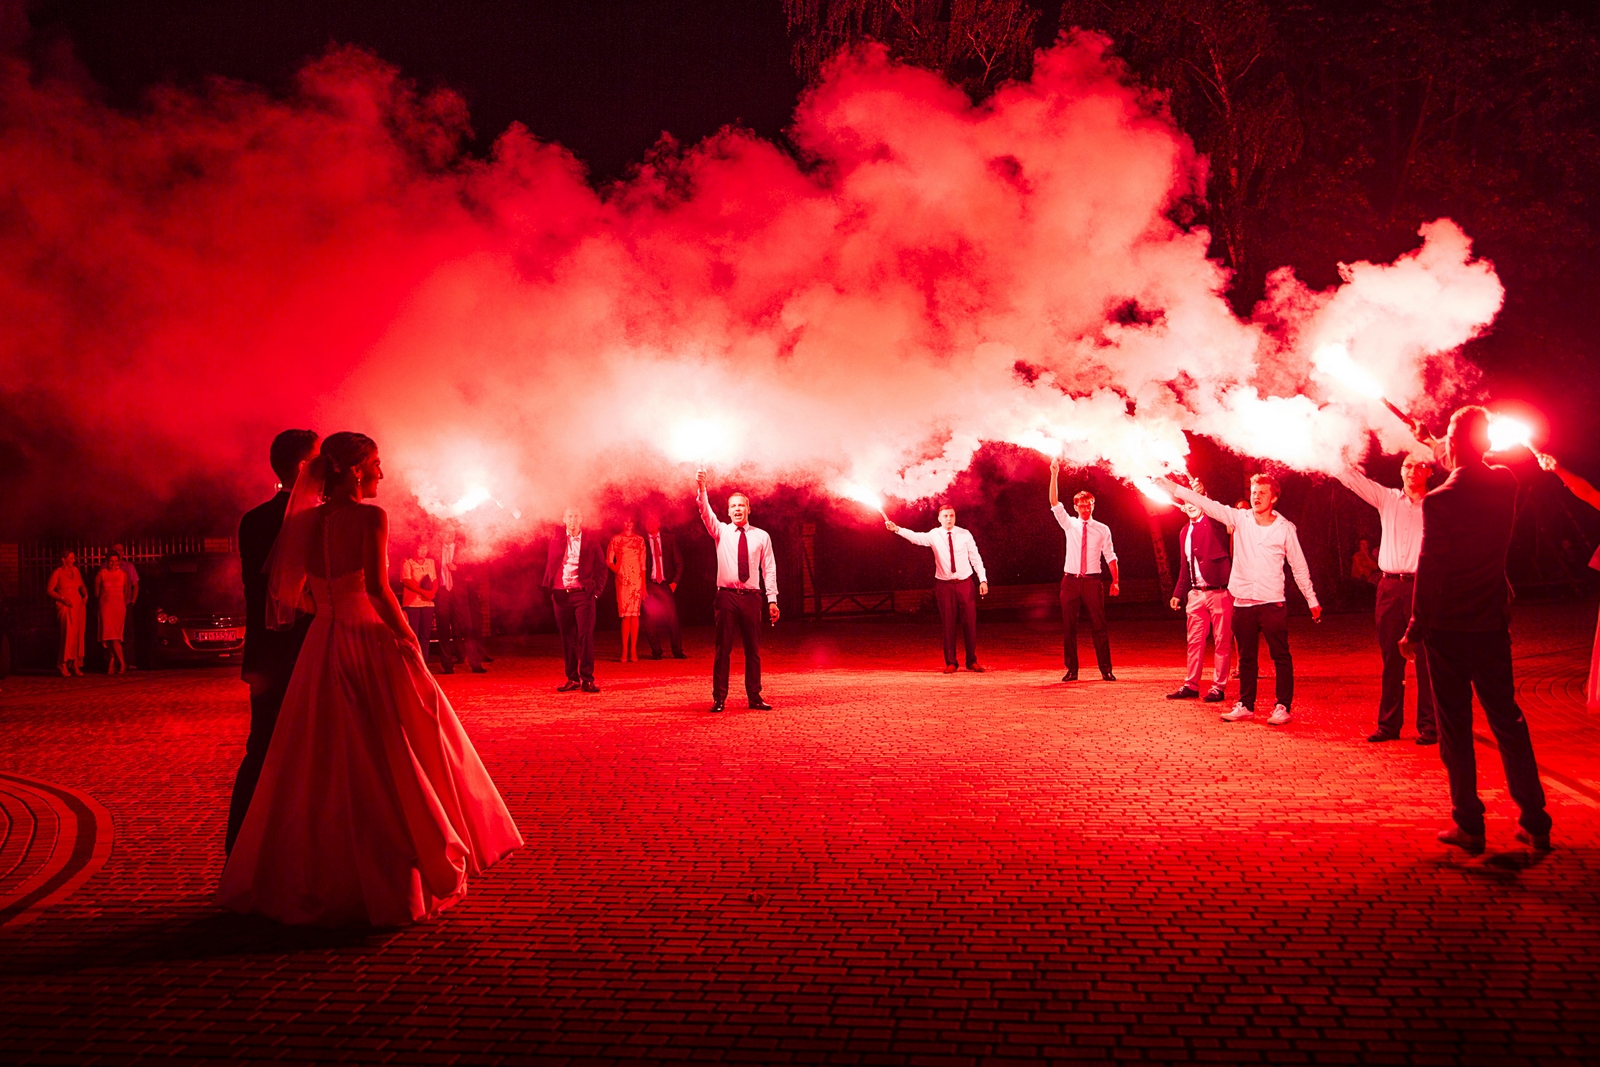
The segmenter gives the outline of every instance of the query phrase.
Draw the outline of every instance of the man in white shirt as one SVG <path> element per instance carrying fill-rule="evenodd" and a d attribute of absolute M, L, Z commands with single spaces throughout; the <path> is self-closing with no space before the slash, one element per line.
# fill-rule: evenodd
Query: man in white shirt
<path fill-rule="evenodd" d="M 1415 578 L 1423 537 L 1423 502 L 1435 464 L 1431 456 L 1412 453 L 1403 460 L 1401 468 L 1402 490 L 1385 487 L 1351 468 L 1337 476 L 1348 489 L 1379 511 L 1382 533 L 1377 560 L 1379 575 L 1376 594 L 1375 621 L 1382 662 L 1382 685 L 1376 730 L 1367 740 L 1376 743 L 1398 739 L 1404 722 L 1405 660 L 1398 647 L 1409 623 L 1415 591 Z M 1418 746 L 1436 744 L 1438 737 L 1432 687 L 1425 656 L 1416 658 Z"/>
<path fill-rule="evenodd" d="M 1233 531 L 1233 559 L 1228 589 L 1234 603 L 1232 630 L 1239 649 L 1238 671 L 1240 698 L 1232 710 L 1221 716 L 1224 721 L 1235 722 L 1253 718 L 1257 690 L 1259 639 L 1264 636 L 1274 665 L 1277 703 L 1268 721 L 1272 726 L 1290 723 L 1294 691 L 1293 664 L 1288 642 L 1284 571 L 1286 561 L 1310 608 L 1314 620 L 1320 623 L 1321 611 L 1294 525 L 1273 509 L 1281 493 L 1277 480 L 1269 474 L 1252 475 L 1248 509 L 1231 508 L 1162 478 L 1157 481 L 1181 502 L 1192 504 Z"/>
<path fill-rule="evenodd" d="M 729 523 L 719 522 L 712 511 L 706 487 L 706 471 L 697 471 L 697 503 L 702 521 L 717 546 L 717 589 L 714 602 L 716 649 L 713 671 L 713 712 L 723 712 L 728 691 L 732 647 L 736 633 L 742 638 L 745 663 L 745 688 L 750 709 L 771 710 L 761 696 L 760 641 L 762 582 L 764 577 L 768 619 L 775 624 L 779 617 L 776 563 L 769 534 L 749 525 L 750 499 L 743 493 L 731 494 L 728 501 Z"/>
<path fill-rule="evenodd" d="M 945 659 L 944 674 L 957 671 L 957 627 L 960 626 L 965 650 L 967 670 L 977 672 L 985 670 L 976 659 L 976 605 L 972 582 L 975 574 L 978 580 L 978 595 L 987 596 L 988 588 L 983 561 L 970 532 L 956 525 L 956 512 L 952 504 L 941 503 L 938 513 L 939 526 L 925 534 L 908 530 L 886 519 L 886 528 L 912 543 L 931 548 L 934 556 L 936 600 L 942 621 Z"/>
<path fill-rule="evenodd" d="M 1095 497 L 1085 489 L 1072 498 L 1078 517 L 1070 518 L 1059 499 L 1058 489 L 1059 459 L 1051 459 L 1049 497 L 1052 514 L 1065 533 L 1066 549 L 1060 595 L 1064 627 L 1064 682 L 1077 681 L 1079 667 L 1077 633 L 1080 608 L 1088 611 L 1098 667 L 1104 680 L 1114 682 L 1104 604 L 1105 589 L 1101 581 L 1101 560 L 1105 561 L 1111 576 L 1109 595 L 1117 596 L 1120 590 L 1118 564 L 1109 527 L 1092 519 Z"/>
<path fill-rule="evenodd" d="M 457 552 L 462 543 L 458 531 L 447 528 L 442 537 L 437 563 L 438 573 L 435 601 L 435 624 L 439 639 L 442 674 L 452 674 L 456 663 L 465 661 L 473 673 L 485 673 L 476 621 L 472 617 L 466 587 L 461 583 L 458 571 Z"/>
<path fill-rule="evenodd" d="M 430 557 L 430 545 L 424 540 L 417 547 L 415 556 L 403 561 L 401 575 L 403 610 L 413 631 L 416 635 L 425 661 L 427 656 L 432 636 L 438 580 L 436 561 Z"/>

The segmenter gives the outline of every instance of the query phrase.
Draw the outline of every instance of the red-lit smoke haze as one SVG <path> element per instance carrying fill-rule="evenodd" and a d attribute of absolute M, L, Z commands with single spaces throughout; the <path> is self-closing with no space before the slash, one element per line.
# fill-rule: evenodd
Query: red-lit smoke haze
<path fill-rule="evenodd" d="M 1423 227 L 1421 248 L 1393 265 L 1355 264 L 1338 290 L 1317 294 L 1280 272 L 1254 322 L 1239 321 L 1222 297 L 1227 273 L 1205 257 L 1207 237 L 1169 221 L 1175 201 L 1203 189 L 1203 164 L 1154 97 L 1128 86 L 1097 36 L 1077 35 L 1040 54 L 1031 83 L 1007 87 L 978 108 L 936 77 L 869 52 L 840 60 L 802 101 L 791 133 L 804 165 L 749 133 L 730 129 L 686 151 L 663 149 L 628 182 L 597 195 L 572 156 L 513 126 L 484 161 L 460 154 L 468 117 L 452 93 L 419 94 L 393 69 L 360 51 L 338 50 L 306 68 L 288 100 L 235 84 L 156 94 L 138 116 L 121 113 L 11 60 L 0 84 L 0 410 L 0 446 L 16 450 L 12 505 L 33 525 L 48 524 L 69 494 L 123 507 L 224 480 L 249 498 L 270 489 L 264 446 L 284 426 L 366 430 L 380 441 L 391 482 L 439 512 L 477 490 L 472 520 L 507 537 L 610 484 L 688 492 L 697 461 L 752 484 L 850 482 L 903 499 L 938 493 L 985 440 L 1035 445 L 1133 478 L 1183 464 L 1185 428 L 1302 469 L 1330 469 L 1374 427 L 1391 449 L 1407 439 L 1380 404 L 1320 378 L 1309 358 L 1318 345 L 1341 342 L 1399 404 L 1427 413 L 1448 398 L 1424 383 L 1457 380 L 1450 352 L 1491 323 L 1504 295 L 1493 271 L 1448 220 Z"/>

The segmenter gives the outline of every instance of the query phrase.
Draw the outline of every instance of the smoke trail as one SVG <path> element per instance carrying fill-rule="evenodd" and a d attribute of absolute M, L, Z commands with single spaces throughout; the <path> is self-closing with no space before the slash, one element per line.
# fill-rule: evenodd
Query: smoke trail
<path fill-rule="evenodd" d="M 484 161 L 463 155 L 466 109 L 452 93 L 419 94 L 398 72 L 359 50 L 336 50 L 305 69 L 287 100 L 236 83 L 155 95 L 140 115 L 118 113 L 11 60 L 0 74 L 0 312 L 11 327 L 0 338 L 0 410 L 31 421 L 0 444 L 19 456 L 10 490 L 37 523 L 86 491 L 110 508 L 234 485 L 242 495 L 265 489 L 264 442 L 283 425 L 365 429 L 380 440 L 390 473 L 435 514 L 459 513 L 496 538 L 607 488 L 682 487 L 700 462 L 753 485 L 852 482 L 902 499 L 938 493 L 988 440 L 1024 444 L 1136 478 L 1183 464 L 1185 429 L 1302 469 L 1330 469 L 1373 428 L 1393 447 L 1400 429 L 1378 404 L 1314 372 L 1310 353 L 1338 342 L 1402 404 L 1421 405 L 1459 374 L 1450 352 L 1490 324 L 1504 295 L 1492 269 L 1447 219 L 1423 227 L 1421 248 L 1393 264 L 1347 266 L 1342 286 L 1318 294 L 1280 271 L 1252 321 L 1241 321 L 1222 298 L 1229 277 L 1205 256 L 1207 237 L 1171 221 L 1174 203 L 1203 189 L 1204 165 L 1155 98 L 1130 87 L 1096 35 L 1070 35 L 1038 57 L 1033 78 L 978 106 L 936 77 L 868 51 L 839 59 L 800 103 L 792 133 L 801 161 L 736 128 L 687 149 L 665 141 L 628 181 L 597 194 L 572 156 L 513 126 Z"/>

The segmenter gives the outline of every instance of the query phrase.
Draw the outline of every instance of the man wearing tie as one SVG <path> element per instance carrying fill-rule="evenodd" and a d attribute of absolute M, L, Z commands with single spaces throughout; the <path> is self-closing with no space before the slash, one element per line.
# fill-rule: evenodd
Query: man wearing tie
<path fill-rule="evenodd" d="M 731 654 L 736 631 L 742 637 L 745 663 L 745 686 L 749 708 L 768 711 L 772 707 L 762 699 L 760 666 L 761 576 L 765 579 L 768 618 L 775 624 L 779 617 L 776 565 L 768 533 L 748 525 L 749 499 L 742 493 L 731 494 L 728 501 L 729 523 L 719 522 L 712 511 L 706 489 L 706 471 L 697 471 L 698 505 L 703 523 L 717 546 L 717 588 L 714 604 L 716 651 L 713 673 L 713 712 L 723 712 L 728 691 Z"/>
<path fill-rule="evenodd" d="M 599 693 L 593 674 L 596 602 L 604 588 L 608 572 L 598 535 L 582 529 L 582 511 L 570 506 L 564 513 L 564 530 L 553 536 L 548 547 L 546 569 L 542 584 L 550 593 L 554 611 L 563 642 L 566 679 L 557 692 L 568 692 L 580 689 L 587 693 Z"/>
<path fill-rule="evenodd" d="M 682 559 L 674 538 L 662 531 L 659 515 L 647 513 L 644 519 L 646 547 L 646 593 L 643 609 L 645 616 L 644 631 L 653 659 L 661 659 L 660 629 L 666 628 L 673 657 L 679 659 L 686 658 L 682 648 L 681 633 L 675 599 L 675 593 L 682 575 Z"/>
<path fill-rule="evenodd" d="M 1101 580 L 1101 559 L 1109 567 L 1111 578 L 1109 594 L 1116 597 L 1119 592 L 1119 570 L 1109 527 L 1092 519 L 1095 497 L 1086 490 L 1076 494 L 1073 501 L 1079 518 L 1070 519 L 1058 495 L 1059 459 L 1052 459 L 1050 467 L 1049 499 L 1052 513 L 1065 532 L 1066 552 L 1060 595 L 1064 626 L 1064 658 L 1066 669 L 1062 681 L 1076 681 L 1078 677 L 1077 625 L 1081 607 L 1088 610 L 1098 667 L 1105 681 L 1116 681 L 1112 668 Z"/>
<path fill-rule="evenodd" d="M 456 663 L 465 661 L 473 673 L 487 673 L 482 663 L 482 653 L 465 588 L 460 586 L 456 558 L 461 542 L 457 531 L 449 528 L 443 536 L 438 559 L 438 582 L 435 599 L 435 624 L 439 642 L 442 665 L 441 673 L 452 674 Z"/>
<path fill-rule="evenodd" d="M 983 562 L 970 531 L 955 525 L 956 513 L 952 504 L 942 503 L 938 511 L 939 527 L 924 534 L 908 530 L 886 519 L 886 528 L 914 544 L 933 549 L 936 582 L 935 593 L 943 627 L 945 664 L 944 673 L 954 673 L 957 669 L 957 627 L 960 626 L 966 655 L 966 666 L 969 671 L 983 672 L 976 659 L 976 605 L 972 581 L 975 573 L 978 580 L 978 595 L 987 595 L 988 587 Z"/>
<path fill-rule="evenodd" d="M 1168 699 L 1197 699 L 1200 695 L 1205 646 L 1208 632 L 1214 644 L 1213 684 L 1203 699 L 1213 703 L 1223 701 L 1231 665 L 1233 600 L 1227 588 L 1231 575 L 1230 539 L 1226 526 L 1208 517 L 1194 504 L 1182 502 L 1179 506 L 1190 521 L 1179 535 L 1181 563 L 1180 575 L 1169 604 L 1173 610 L 1185 610 L 1187 622 L 1187 673 L 1185 683 L 1175 692 L 1168 694 Z"/>

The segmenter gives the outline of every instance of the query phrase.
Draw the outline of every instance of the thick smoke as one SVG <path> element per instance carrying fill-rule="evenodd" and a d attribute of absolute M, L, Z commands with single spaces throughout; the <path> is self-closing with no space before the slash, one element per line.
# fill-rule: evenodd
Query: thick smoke
<path fill-rule="evenodd" d="M 909 500 L 940 492 L 986 440 L 1023 444 L 1135 478 L 1183 466 L 1186 429 L 1294 468 L 1327 470 L 1364 445 L 1369 428 L 1398 448 L 1404 432 L 1378 403 L 1312 367 L 1319 347 L 1339 344 L 1399 403 L 1425 411 L 1458 377 L 1451 352 L 1491 323 L 1504 295 L 1492 269 L 1447 219 L 1423 227 L 1421 248 L 1392 265 L 1354 264 L 1334 291 L 1314 292 L 1280 271 L 1253 322 L 1240 321 L 1223 298 L 1228 273 L 1206 257 L 1207 236 L 1173 222 L 1174 206 L 1204 189 L 1204 165 L 1154 96 L 1131 87 L 1096 35 L 1072 35 L 1038 57 L 1034 77 L 978 106 L 936 77 L 870 51 L 839 59 L 801 102 L 791 134 L 802 160 L 735 128 L 685 150 L 665 141 L 630 180 L 597 194 L 572 156 L 513 126 L 484 161 L 461 155 L 468 117 L 454 94 L 421 95 L 394 70 L 361 51 L 337 50 L 305 69 L 288 100 L 232 83 L 156 94 L 139 115 L 124 114 L 12 61 L 0 84 L 0 355 L 5 411 L 35 420 L 12 444 L 34 476 L 24 492 L 40 519 L 68 492 L 114 492 L 161 501 L 201 478 L 267 487 L 265 440 L 285 425 L 364 429 L 378 438 L 392 479 L 437 515 L 461 511 L 486 532 L 504 537 L 608 488 L 684 490 L 698 462 L 751 484 L 856 484 Z M 74 486 L 59 485 L 43 443 L 66 426 L 95 461 Z"/>

